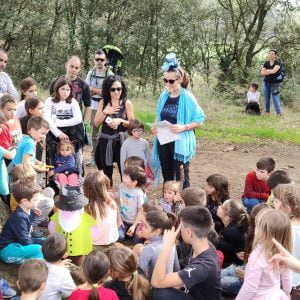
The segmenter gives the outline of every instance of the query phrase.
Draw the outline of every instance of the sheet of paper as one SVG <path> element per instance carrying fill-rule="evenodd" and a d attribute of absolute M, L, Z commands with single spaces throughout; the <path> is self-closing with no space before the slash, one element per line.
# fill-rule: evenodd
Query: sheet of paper
<path fill-rule="evenodd" d="M 160 144 L 163 145 L 177 140 L 180 139 L 180 138 L 179 134 L 172 133 L 170 129 L 171 129 L 172 124 L 169 122 L 164 120 L 164 121 L 159 122 L 155 123 L 147 123 L 151 128 L 156 127 L 158 132 L 157 133 L 157 137 L 159 141 Z"/>

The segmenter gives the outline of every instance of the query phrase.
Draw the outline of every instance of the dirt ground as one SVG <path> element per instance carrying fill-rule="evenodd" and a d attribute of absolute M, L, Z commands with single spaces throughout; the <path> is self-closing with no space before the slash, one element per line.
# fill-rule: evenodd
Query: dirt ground
<path fill-rule="evenodd" d="M 276 169 L 283 169 L 287 171 L 294 182 L 300 186 L 300 146 L 283 143 L 267 141 L 257 145 L 239 145 L 227 143 L 218 143 L 206 140 L 198 139 L 196 156 L 192 160 L 190 164 L 190 168 L 191 186 L 197 186 L 204 187 L 208 176 L 215 173 L 220 173 L 228 178 L 230 185 L 230 195 L 232 199 L 240 199 L 243 192 L 245 177 L 247 173 L 255 168 L 256 162 L 259 158 L 268 156 L 273 158 L 276 162 Z M 161 195 L 161 187 L 154 187 L 147 190 L 147 195 L 150 200 L 158 199 Z M 120 179 L 116 168 L 114 171 L 114 190 L 117 189 Z M 86 148 L 84 157 L 87 159 L 90 156 Z M 87 172 L 93 168 L 87 168 Z"/>

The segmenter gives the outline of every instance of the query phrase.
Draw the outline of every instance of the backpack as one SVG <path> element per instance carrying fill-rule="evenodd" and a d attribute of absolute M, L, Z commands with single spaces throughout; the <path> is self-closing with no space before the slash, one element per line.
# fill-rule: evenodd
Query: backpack
<path fill-rule="evenodd" d="M 279 61 L 280 65 L 279 74 L 276 78 L 276 81 L 279 83 L 281 83 L 284 79 L 286 75 L 285 65 L 280 59 Z"/>

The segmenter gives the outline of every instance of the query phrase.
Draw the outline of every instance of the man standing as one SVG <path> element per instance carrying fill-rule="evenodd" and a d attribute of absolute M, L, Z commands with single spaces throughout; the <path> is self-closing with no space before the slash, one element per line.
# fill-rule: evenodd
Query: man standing
<path fill-rule="evenodd" d="M 91 166 L 95 165 L 95 152 L 97 144 L 99 128 L 94 125 L 94 119 L 98 106 L 99 102 L 102 98 L 102 84 L 105 78 L 110 75 L 113 75 L 113 72 L 105 66 L 106 60 L 106 53 L 102 50 L 97 50 L 94 55 L 94 61 L 95 65 L 93 69 L 88 72 L 86 79 L 87 84 L 90 86 L 91 102 L 91 115 L 90 119 L 91 127 L 91 134 L 92 146 L 91 159 L 87 162 L 86 166 Z"/>
<path fill-rule="evenodd" d="M 282 114 L 280 99 L 280 84 L 281 80 L 279 79 L 281 71 L 281 64 L 277 57 L 277 51 L 272 48 L 269 52 L 269 60 L 265 62 L 261 71 L 261 75 L 265 76 L 264 81 L 264 89 L 265 105 L 266 113 L 269 114 L 270 112 L 270 100 L 272 95 L 272 97 L 277 116 L 281 116 Z"/>
<path fill-rule="evenodd" d="M 82 112 L 84 107 L 84 122 L 87 123 L 90 117 L 90 107 L 91 103 L 90 98 L 90 90 L 88 84 L 78 76 L 81 66 L 81 62 L 79 56 L 71 56 L 68 60 L 65 65 L 66 73 L 65 77 L 69 80 L 72 86 L 72 90 L 73 96 L 78 102 Z M 50 93 L 52 96 L 54 89 L 54 85 L 58 78 L 55 78 L 51 83 L 50 89 Z"/>
<path fill-rule="evenodd" d="M 9 75 L 6 73 L 4 71 L 6 67 L 8 60 L 8 56 L 6 51 L 5 50 L 0 48 L 0 94 L 4 94 L 6 93 L 10 94 L 16 98 L 16 101 L 19 97 L 16 88 L 15 88 L 11 79 Z"/>

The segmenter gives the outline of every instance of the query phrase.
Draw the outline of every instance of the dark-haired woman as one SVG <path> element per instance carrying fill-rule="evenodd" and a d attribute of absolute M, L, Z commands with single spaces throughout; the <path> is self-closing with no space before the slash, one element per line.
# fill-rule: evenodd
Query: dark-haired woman
<path fill-rule="evenodd" d="M 163 79 L 165 83 L 166 89 L 160 96 L 158 102 L 156 123 L 165 120 L 172 124 L 171 128 L 171 132 L 179 135 L 179 139 L 174 142 L 164 144 L 160 144 L 157 138 L 154 140 L 153 155 L 153 162 L 158 175 L 161 166 L 164 181 L 177 180 L 178 182 L 181 178 L 180 166 L 183 165 L 184 173 L 183 188 L 189 187 L 189 162 L 196 152 L 196 140 L 194 131 L 204 120 L 205 116 L 195 97 L 187 89 L 189 82 L 187 74 L 178 64 L 175 54 L 172 53 L 167 55 L 163 68 L 164 74 Z M 153 134 L 157 134 L 157 128 L 152 128 Z"/>
<path fill-rule="evenodd" d="M 54 86 L 54 94 L 45 100 L 44 109 L 44 117 L 49 123 L 50 130 L 46 137 L 47 151 L 47 164 L 53 164 L 57 146 L 60 140 L 69 139 L 74 145 L 77 161 L 80 167 L 82 164 L 82 150 L 84 143 L 84 129 L 82 121 L 82 114 L 77 100 L 72 97 L 72 87 L 69 81 L 65 77 L 61 77 L 56 82 Z"/>
<path fill-rule="evenodd" d="M 99 103 L 98 109 L 95 116 L 94 121 L 95 126 L 99 126 L 102 125 L 98 143 L 95 153 L 95 161 L 98 169 L 103 171 L 109 178 L 112 186 L 113 162 L 117 163 L 120 174 L 121 176 L 120 155 L 120 151 L 122 143 L 126 137 L 126 133 L 129 121 L 134 119 L 133 107 L 131 101 L 127 99 L 127 89 L 123 80 L 117 76 L 112 75 L 106 78 L 103 83 L 102 88 L 102 94 L 103 98 Z"/>

